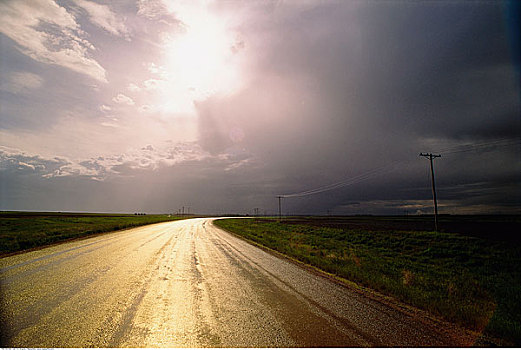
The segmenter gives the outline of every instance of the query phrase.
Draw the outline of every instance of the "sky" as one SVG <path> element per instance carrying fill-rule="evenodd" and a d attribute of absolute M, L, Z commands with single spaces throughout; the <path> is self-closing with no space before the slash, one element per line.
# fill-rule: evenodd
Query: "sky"
<path fill-rule="evenodd" d="M 352 215 L 367 214 L 428 214 L 433 212 L 430 164 L 419 152 L 442 155 L 433 161 L 440 214 L 521 214 L 521 102 L 519 56 L 519 3 L 494 1 L 272 1 L 66 0 L 5 0 L 0 2 L 0 210 L 175 213 L 181 210 L 204 214 L 248 213 L 275 214 L 278 210 L 277 196 L 282 196 L 282 214 Z"/>

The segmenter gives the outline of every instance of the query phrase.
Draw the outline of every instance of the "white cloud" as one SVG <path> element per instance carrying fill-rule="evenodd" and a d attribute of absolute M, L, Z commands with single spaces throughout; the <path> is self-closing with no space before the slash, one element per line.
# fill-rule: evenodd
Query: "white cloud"
<path fill-rule="evenodd" d="M 47 178 L 69 176 L 86 176 L 96 180 L 100 180 L 116 176 L 132 176 L 138 171 L 156 171 L 160 169 L 188 162 L 214 161 L 226 170 L 235 169 L 249 159 L 226 154 L 222 154 L 214 156 L 205 151 L 196 142 L 181 142 L 176 144 L 159 147 L 150 144 L 139 149 L 131 149 L 124 153 L 105 156 L 92 157 L 87 159 L 73 160 L 62 157 L 47 157 L 37 154 L 31 154 L 18 149 L 0 146 L 0 170 L 20 174 L 31 174 Z M 114 123 L 104 123 L 106 127 L 118 127 Z"/>
<path fill-rule="evenodd" d="M 162 16 L 167 12 L 167 8 L 161 0 L 138 0 L 137 4 L 138 6 L 138 10 L 137 15 L 145 17 L 149 19 L 155 19 Z"/>
<path fill-rule="evenodd" d="M 43 176 L 50 174 L 62 167 L 71 163 L 64 158 L 56 157 L 47 158 L 36 154 L 32 154 L 13 148 L 0 146 L 0 170 L 14 172 L 22 174 L 36 174 Z"/>
<path fill-rule="evenodd" d="M 161 88 L 166 85 L 166 81 L 154 79 L 149 79 L 145 81 L 144 81 L 143 85 L 144 85 L 145 90 L 150 91 L 156 90 Z"/>
<path fill-rule="evenodd" d="M 135 103 L 132 98 L 129 97 L 121 93 L 120 93 L 111 100 L 115 102 L 115 103 L 122 104 L 130 105 L 134 105 Z"/>
<path fill-rule="evenodd" d="M 163 167 L 167 167 L 186 162 L 195 161 L 202 161 L 206 159 L 212 158 L 210 154 L 202 149 L 197 143 L 191 142 L 185 142 L 161 148 L 149 145 L 138 150 L 131 150 L 127 153 L 113 156 L 105 157 L 102 162 L 104 166 L 121 175 L 125 175 L 125 172 L 140 170 L 157 170 Z"/>
<path fill-rule="evenodd" d="M 130 37 L 128 29 L 122 19 L 116 16 L 116 15 L 108 6 L 95 3 L 95 2 L 84 0 L 75 0 L 75 3 L 82 8 L 88 13 L 90 21 L 94 24 L 112 34 L 116 36 L 121 36 L 126 38 L 124 39 L 130 40 Z"/>
<path fill-rule="evenodd" d="M 29 90 L 38 88 L 42 86 L 43 80 L 39 75 L 27 72 L 13 72 L 10 76 L 8 81 L 2 83 L 2 90 L 9 91 L 13 93 L 17 93 L 24 92 Z"/>
<path fill-rule="evenodd" d="M 169 76 L 167 71 L 165 67 L 163 66 L 159 66 L 154 63 L 151 63 L 147 65 L 147 67 L 148 71 L 153 74 L 163 78 L 168 78 Z"/>
<path fill-rule="evenodd" d="M 110 111 L 113 109 L 109 106 L 105 105 L 101 105 L 100 108 L 101 111 L 106 112 Z"/>
<path fill-rule="evenodd" d="M 144 113 L 151 113 L 153 111 L 153 107 L 149 105 L 143 105 L 139 107 L 139 112 Z"/>
<path fill-rule="evenodd" d="M 19 169 L 28 168 L 34 170 L 35 170 L 36 167 L 32 164 L 24 163 L 26 162 L 19 161 L 18 163 L 21 168 Z"/>
<path fill-rule="evenodd" d="M 120 126 L 116 123 L 112 122 L 102 122 L 101 125 L 107 127 L 111 127 L 116 128 Z"/>
<path fill-rule="evenodd" d="M 141 88 L 137 85 L 133 83 L 130 83 L 127 87 L 128 90 L 132 92 L 137 92 L 141 91 Z"/>
<path fill-rule="evenodd" d="M 89 54 L 89 50 L 93 50 L 94 46 L 88 41 L 82 38 L 84 34 L 71 13 L 51 0 L 31 1 L 27 0 L 0 1 L 0 31 L 15 42 L 19 50 L 26 55 L 39 62 L 61 66 L 86 75 L 103 82 L 107 82 L 105 69 L 94 59 Z"/>

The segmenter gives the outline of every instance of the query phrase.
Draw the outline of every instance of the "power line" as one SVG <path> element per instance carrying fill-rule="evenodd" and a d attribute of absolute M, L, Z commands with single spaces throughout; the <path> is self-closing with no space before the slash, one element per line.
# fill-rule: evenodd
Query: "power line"
<path fill-rule="evenodd" d="M 513 140 L 515 139 L 500 139 L 497 140 L 486 142 L 464 144 L 456 146 L 443 149 L 438 151 L 439 153 L 443 153 L 444 155 L 449 154 L 465 152 L 489 148 L 504 147 L 521 144 L 521 139 Z"/>
<path fill-rule="evenodd" d="M 376 168 L 372 169 L 367 172 L 354 177 L 345 179 L 335 183 L 304 191 L 288 194 L 281 194 L 281 198 L 301 197 L 320 193 L 355 184 L 367 180 L 371 178 L 394 170 L 397 165 L 410 162 L 412 160 L 404 160 L 400 161 L 395 161 L 392 163 Z M 449 154 L 465 152 L 482 149 L 489 147 L 505 147 L 518 144 L 521 144 L 521 139 L 517 140 L 507 139 L 502 139 L 498 140 L 471 144 L 466 144 L 443 149 L 437 153 Z"/>
<path fill-rule="evenodd" d="M 351 178 L 348 178 L 332 184 L 326 185 L 312 189 L 294 193 L 277 195 L 279 208 L 279 220 L 281 217 L 281 199 L 283 198 L 302 197 L 321 193 L 356 184 L 389 172 L 395 169 L 398 165 L 402 165 L 411 162 L 411 160 L 402 160 L 400 161 L 395 161 L 389 164 L 376 168 L 370 170 L 364 173 Z M 450 154 L 466 152 L 489 148 L 498 148 L 511 146 L 521 144 L 521 139 L 500 139 L 497 140 L 485 142 L 465 144 L 451 147 L 440 150 L 439 153 Z M 427 154 L 420 153 L 420 156 L 429 157 L 431 164 L 431 172 L 434 204 L 435 208 L 435 225 L 437 231 L 437 204 L 434 177 L 434 172 L 432 162 L 433 158 L 441 157 L 441 155 L 435 155 L 431 153 Z"/>
<path fill-rule="evenodd" d="M 364 173 L 351 178 L 345 179 L 341 181 L 309 190 L 299 192 L 295 193 L 279 195 L 283 198 L 299 197 L 311 195 L 320 193 L 332 190 L 339 188 L 348 186 L 364 181 L 374 177 L 391 171 L 400 163 L 404 163 L 404 161 L 394 161 L 396 162 L 384 166 L 372 169 Z"/>

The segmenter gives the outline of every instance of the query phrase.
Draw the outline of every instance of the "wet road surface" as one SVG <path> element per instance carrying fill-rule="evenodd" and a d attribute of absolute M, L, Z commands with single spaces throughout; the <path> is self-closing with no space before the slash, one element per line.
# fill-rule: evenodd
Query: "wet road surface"
<path fill-rule="evenodd" d="M 2 347 L 303 347 L 326 346 L 348 347 L 371 346 L 454 346 L 469 345 L 469 339 L 455 334 L 446 327 L 379 302 L 304 269 L 284 259 L 278 258 L 215 227 L 210 219 L 192 219 L 152 225 L 116 232 L 0 259 Z"/>

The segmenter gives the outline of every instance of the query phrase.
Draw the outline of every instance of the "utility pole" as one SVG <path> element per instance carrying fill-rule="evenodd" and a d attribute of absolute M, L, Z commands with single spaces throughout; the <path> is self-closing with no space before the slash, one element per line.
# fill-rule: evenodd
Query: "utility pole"
<path fill-rule="evenodd" d="M 282 196 L 277 196 L 278 200 L 278 205 L 279 217 L 279 221 L 281 221 L 281 199 L 284 197 Z"/>
<path fill-rule="evenodd" d="M 432 181 L 432 189 L 434 206 L 435 228 L 436 233 L 438 230 L 438 218 L 437 201 L 436 196 L 435 181 L 433 163 L 433 159 L 436 158 L 441 157 L 441 155 L 435 155 L 431 153 L 420 153 L 419 157 L 420 156 L 424 157 L 430 160 L 431 179 Z"/>

